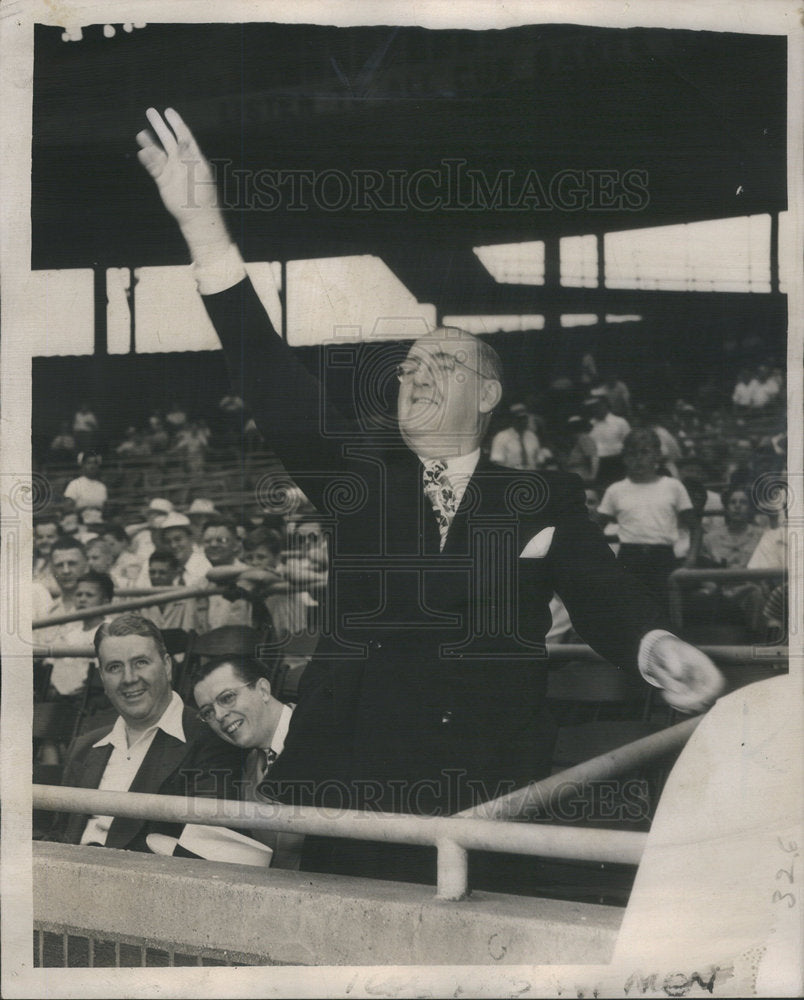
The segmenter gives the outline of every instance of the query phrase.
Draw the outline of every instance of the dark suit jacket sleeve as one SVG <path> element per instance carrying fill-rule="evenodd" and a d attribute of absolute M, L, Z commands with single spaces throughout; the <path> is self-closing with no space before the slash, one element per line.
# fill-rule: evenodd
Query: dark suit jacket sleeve
<path fill-rule="evenodd" d="M 188 754 L 181 766 L 158 791 L 165 794 L 237 799 L 244 760 L 244 752 L 216 737 L 206 725 L 198 721 L 186 710 L 183 722 L 188 743 Z"/>
<path fill-rule="evenodd" d="M 567 607 L 574 627 L 588 644 L 615 665 L 636 669 L 639 643 L 646 633 L 657 628 L 669 628 L 669 623 L 641 586 L 625 574 L 618 565 L 601 530 L 588 518 L 581 482 L 577 476 L 558 476 L 551 486 L 551 501 L 555 510 L 555 531 L 551 547 L 547 557 L 555 589 Z"/>
<path fill-rule="evenodd" d="M 82 777 L 87 754 L 95 742 L 109 733 L 111 727 L 105 727 L 76 737 L 68 748 L 60 784 L 65 787 L 87 787 Z M 87 817 L 69 813 L 54 813 L 52 823 L 45 839 L 61 842 L 76 843 L 75 832 L 80 826 L 79 836 L 83 830 Z"/>
<path fill-rule="evenodd" d="M 246 279 L 237 285 L 214 295 L 204 296 L 203 300 L 224 349 L 233 390 L 246 401 L 261 432 L 271 443 L 286 469 L 312 502 L 322 510 L 321 493 L 326 484 L 326 476 L 315 474 L 336 471 L 344 466 L 341 444 L 342 436 L 353 434 L 354 428 L 322 399 L 322 387 L 275 331 L 250 281 Z"/>

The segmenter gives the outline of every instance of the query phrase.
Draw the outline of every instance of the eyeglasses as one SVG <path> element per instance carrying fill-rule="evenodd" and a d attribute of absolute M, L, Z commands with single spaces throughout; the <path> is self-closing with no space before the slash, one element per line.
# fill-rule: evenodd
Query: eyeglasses
<path fill-rule="evenodd" d="M 212 704 L 204 706 L 198 711 L 197 716 L 204 723 L 210 724 L 215 716 L 215 705 L 225 710 L 230 709 L 235 703 L 238 697 L 238 693 L 243 687 L 253 687 L 256 682 L 252 681 L 224 691 L 215 697 Z"/>
<path fill-rule="evenodd" d="M 458 365 L 472 372 L 482 378 L 488 378 L 485 374 L 477 369 L 470 366 L 460 356 L 449 353 L 440 353 L 432 355 L 430 360 L 426 361 L 420 358 L 409 358 L 396 366 L 396 375 L 400 382 L 406 382 L 419 373 L 422 367 L 429 369 L 433 365 L 441 372 L 448 374 L 454 373 Z"/>

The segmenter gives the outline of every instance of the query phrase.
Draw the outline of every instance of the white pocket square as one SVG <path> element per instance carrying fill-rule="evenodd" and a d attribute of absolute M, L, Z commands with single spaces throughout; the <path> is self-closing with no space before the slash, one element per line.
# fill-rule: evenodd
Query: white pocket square
<path fill-rule="evenodd" d="M 556 527 L 552 526 L 544 529 L 537 534 L 529 541 L 520 554 L 520 558 L 532 558 L 534 559 L 543 558 L 548 554 Z"/>

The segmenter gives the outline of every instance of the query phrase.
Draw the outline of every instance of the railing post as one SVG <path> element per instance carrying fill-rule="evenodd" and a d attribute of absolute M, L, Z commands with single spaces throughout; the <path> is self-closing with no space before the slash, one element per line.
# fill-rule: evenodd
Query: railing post
<path fill-rule="evenodd" d="M 437 844 L 437 890 L 436 895 L 438 899 L 456 901 L 467 899 L 470 891 L 468 885 L 468 851 L 452 840 L 439 840 Z"/>
<path fill-rule="evenodd" d="M 670 619 L 672 626 L 678 633 L 683 629 L 683 596 L 680 584 L 674 573 L 669 574 L 668 583 L 668 599 Z"/>

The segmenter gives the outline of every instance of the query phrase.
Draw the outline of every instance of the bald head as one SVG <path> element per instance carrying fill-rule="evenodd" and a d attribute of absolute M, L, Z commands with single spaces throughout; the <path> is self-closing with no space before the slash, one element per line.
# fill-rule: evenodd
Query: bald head
<path fill-rule="evenodd" d="M 419 456 L 445 458 L 468 453 L 479 447 L 492 412 L 502 396 L 500 359 L 496 352 L 481 340 L 455 327 L 442 327 L 414 342 L 405 360 L 400 366 L 400 389 L 398 401 L 398 415 L 400 430 L 408 446 Z"/>

